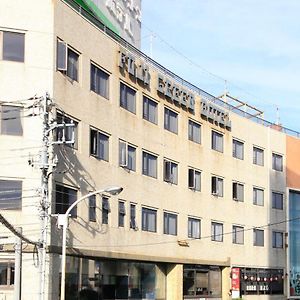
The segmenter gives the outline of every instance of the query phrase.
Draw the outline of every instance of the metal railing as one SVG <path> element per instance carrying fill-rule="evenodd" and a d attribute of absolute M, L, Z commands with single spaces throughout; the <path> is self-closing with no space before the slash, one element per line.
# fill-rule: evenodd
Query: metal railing
<path fill-rule="evenodd" d="M 171 78 L 179 84 L 181 84 L 202 97 L 204 99 L 214 103 L 238 115 L 251 120 L 266 127 L 273 128 L 286 134 L 295 137 L 300 138 L 300 133 L 296 131 L 280 126 L 244 111 L 212 95 L 189 82 L 185 80 L 160 64 L 151 58 L 131 44 L 117 34 L 105 25 L 97 18 L 86 10 L 73 0 L 61 0 L 69 5 L 99 29 L 121 45 L 123 47 L 131 52 L 137 56 L 143 59 L 154 68 L 158 71 Z"/>

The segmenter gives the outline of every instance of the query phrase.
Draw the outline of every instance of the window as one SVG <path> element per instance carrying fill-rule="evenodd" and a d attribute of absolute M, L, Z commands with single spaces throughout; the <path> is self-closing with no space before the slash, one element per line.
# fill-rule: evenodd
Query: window
<path fill-rule="evenodd" d="M 135 105 L 136 106 L 135 102 L 136 102 L 135 98 L 136 94 L 136 91 L 126 85 L 122 83 L 120 83 L 120 106 L 129 111 L 135 114 L 136 109 Z"/>
<path fill-rule="evenodd" d="M 188 123 L 188 138 L 189 140 L 200 144 L 201 142 L 201 125 L 191 120 L 189 120 Z"/>
<path fill-rule="evenodd" d="M 69 78 L 75 81 L 78 81 L 79 58 L 79 54 L 70 48 L 64 41 L 58 40 L 57 41 L 57 70 L 64 72 Z"/>
<path fill-rule="evenodd" d="M 283 171 L 283 159 L 282 155 L 277 154 L 273 153 L 272 154 L 272 169 L 278 171 Z"/>
<path fill-rule="evenodd" d="M 120 227 L 124 227 L 125 213 L 126 215 L 125 208 L 125 203 L 123 201 L 119 201 L 118 204 L 118 226 Z"/>
<path fill-rule="evenodd" d="M 283 210 L 283 194 L 281 193 L 276 192 L 272 192 L 272 208 L 277 209 Z"/>
<path fill-rule="evenodd" d="M 10 286 L 14 285 L 14 275 L 15 271 L 14 264 L 13 262 L 0 262 L 0 286 Z"/>
<path fill-rule="evenodd" d="M 212 195 L 216 196 L 223 197 L 223 178 L 218 177 L 214 176 L 212 176 L 212 186 L 211 186 L 212 188 L 211 193 L 212 191 Z"/>
<path fill-rule="evenodd" d="M 110 211 L 109 198 L 106 197 L 102 197 L 102 224 L 108 224 L 109 213 Z"/>
<path fill-rule="evenodd" d="M 264 230 L 257 229 L 253 229 L 254 241 L 254 246 L 264 246 Z"/>
<path fill-rule="evenodd" d="M 240 226 L 233 225 L 232 230 L 232 236 L 233 240 L 231 241 L 235 244 L 244 244 L 244 227 Z"/>
<path fill-rule="evenodd" d="M 157 124 L 157 108 L 158 104 L 154 101 L 145 96 L 143 98 L 143 118 L 148 121 L 152 123 Z"/>
<path fill-rule="evenodd" d="M 109 136 L 99 131 L 94 129 L 90 129 L 90 154 L 95 157 L 102 160 L 107 161 L 109 160 Z"/>
<path fill-rule="evenodd" d="M 109 95 L 109 74 L 108 74 L 93 64 L 91 64 L 90 85 L 90 89 L 99 95 L 100 95 L 105 98 L 108 99 Z"/>
<path fill-rule="evenodd" d="M 193 218 L 189 217 L 188 220 L 188 236 L 189 238 L 200 239 L 200 219 Z"/>
<path fill-rule="evenodd" d="M 25 39 L 25 35 L 22 33 L 3 31 L 3 44 L 2 55 L 2 59 L 8 61 L 20 62 L 24 62 Z"/>
<path fill-rule="evenodd" d="M 165 159 L 164 162 L 164 181 L 174 184 L 177 184 L 178 182 L 178 164 Z"/>
<path fill-rule="evenodd" d="M 157 178 L 157 156 L 151 154 L 143 151 L 143 174 L 152 177 Z"/>
<path fill-rule="evenodd" d="M 165 107 L 164 112 L 164 127 L 165 129 L 174 133 L 178 133 L 178 114 L 169 109 Z"/>
<path fill-rule="evenodd" d="M 244 158 L 244 143 L 240 141 L 233 139 L 233 157 L 236 158 L 243 160 Z"/>
<path fill-rule="evenodd" d="M 240 201 L 244 201 L 244 185 L 240 183 L 234 182 L 233 183 L 233 190 L 232 188 L 233 194 L 233 200 Z"/>
<path fill-rule="evenodd" d="M 143 207 L 142 210 L 142 229 L 143 231 L 156 232 L 156 226 L 157 212 L 156 210 Z"/>
<path fill-rule="evenodd" d="M 192 168 L 189 168 L 188 171 L 188 187 L 193 190 L 198 191 L 202 190 L 201 189 L 201 172 Z"/>
<path fill-rule="evenodd" d="M 221 133 L 214 131 L 212 131 L 212 149 L 217 151 L 219 152 L 223 152 L 223 135 Z"/>
<path fill-rule="evenodd" d="M 73 148 L 78 148 L 78 122 L 68 116 L 65 115 L 60 113 L 57 113 L 57 115 L 56 119 L 58 127 L 56 128 L 55 135 L 55 143 L 59 144 L 60 143 L 68 145 L 72 147 Z"/>
<path fill-rule="evenodd" d="M 215 222 L 212 222 L 211 225 L 211 239 L 212 241 L 223 242 L 223 224 Z"/>
<path fill-rule="evenodd" d="M 264 150 L 260 148 L 254 146 L 253 149 L 253 164 L 259 165 L 262 166 L 264 165 Z"/>
<path fill-rule="evenodd" d="M 89 197 L 89 221 L 94 222 L 96 221 L 96 195 L 93 195 Z"/>
<path fill-rule="evenodd" d="M 172 213 L 164 212 L 164 234 L 175 235 L 177 235 L 177 215 Z"/>
<path fill-rule="evenodd" d="M 119 165 L 122 167 L 124 167 L 129 170 L 135 171 L 136 169 L 136 148 L 130 145 L 126 142 L 120 140 L 119 143 Z"/>
<path fill-rule="evenodd" d="M 281 232 L 273 231 L 272 234 L 272 247 L 275 248 L 283 248 L 283 232 Z"/>
<path fill-rule="evenodd" d="M 6 135 L 22 136 L 23 134 L 23 128 L 21 118 L 22 118 L 23 108 L 15 106 L 3 105 L 1 107 L 0 105 L 1 130 L 1 134 Z"/>
<path fill-rule="evenodd" d="M 62 214 L 66 213 L 67 209 L 77 200 L 77 190 L 64 186 L 60 185 L 56 185 L 56 192 L 55 190 L 56 196 L 56 204 L 55 213 L 58 214 Z M 75 206 L 71 211 L 70 213 L 72 217 L 76 217 L 77 215 L 77 207 Z"/>
<path fill-rule="evenodd" d="M 264 191 L 261 189 L 257 188 L 253 188 L 253 204 L 256 205 L 263 206 L 264 204 Z"/>
<path fill-rule="evenodd" d="M 131 202 L 130 207 L 130 228 L 133 229 L 137 229 L 136 220 L 136 204 L 132 204 Z"/>
<path fill-rule="evenodd" d="M 0 209 L 21 209 L 22 207 L 22 181 L 16 180 L 0 180 Z"/>

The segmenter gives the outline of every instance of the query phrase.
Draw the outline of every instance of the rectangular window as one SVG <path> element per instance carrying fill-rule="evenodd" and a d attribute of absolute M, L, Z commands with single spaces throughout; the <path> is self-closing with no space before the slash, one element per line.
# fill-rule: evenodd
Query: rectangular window
<path fill-rule="evenodd" d="M 96 195 L 93 195 L 89 197 L 89 221 L 94 222 L 96 221 Z"/>
<path fill-rule="evenodd" d="M 260 148 L 254 146 L 253 149 L 253 164 L 259 165 L 262 166 L 264 165 L 264 150 Z"/>
<path fill-rule="evenodd" d="M 22 181 L 18 180 L 0 180 L 0 209 L 13 210 L 18 210 L 22 209 Z"/>
<path fill-rule="evenodd" d="M 55 131 L 55 143 L 68 145 L 73 148 L 77 149 L 78 147 L 78 122 L 71 118 L 70 117 L 58 112 L 57 114 L 56 121 L 58 126 Z"/>
<path fill-rule="evenodd" d="M 234 182 L 233 183 L 232 189 L 233 195 L 233 200 L 240 201 L 244 201 L 244 185 L 240 183 Z"/>
<path fill-rule="evenodd" d="M 193 190 L 197 191 L 201 191 L 201 172 L 192 168 L 189 168 L 188 171 L 188 187 Z"/>
<path fill-rule="evenodd" d="M 1 262 L 0 265 L 0 286 L 4 287 L 5 286 L 10 286 L 14 285 L 14 275 L 15 271 L 14 264 L 15 263 L 7 261 L 9 262 Z"/>
<path fill-rule="evenodd" d="M 109 160 L 109 136 L 99 131 L 94 129 L 90 129 L 90 154 L 95 157 L 102 160 L 107 161 Z"/>
<path fill-rule="evenodd" d="M 90 89 L 99 95 L 100 95 L 105 98 L 108 99 L 109 95 L 109 74 L 108 74 L 93 64 L 91 64 L 90 84 Z"/>
<path fill-rule="evenodd" d="M 146 175 L 152 177 L 157 178 L 157 156 L 151 154 L 143 151 L 142 155 L 143 157 L 143 175 Z"/>
<path fill-rule="evenodd" d="M 129 170 L 135 171 L 136 169 L 136 148 L 130 145 L 126 142 L 120 140 L 119 143 L 119 165 Z"/>
<path fill-rule="evenodd" d="M 283 159 L 282 155 L 277 154 L 273 153 L 272 154 L 272 169 L 278 171 L 283 171 Z"/>
<path fill-rule="evenodd" d="M 200 239 L 201 235 L 200 232 L 200 219 L 193 218 L 189 217 L 188 220 L 188 236 L 189 238 Z"/>
<path fill-rule="evenodd" d="M 188 138 L 189 140 L 200 144 L 201 142 L 201 125 L 191 120 L 189 120 L 188 123 Z"/>
<path fill-rule="evenodd" d="M 175 235 L 177 235 L 177 215 L 175 214 L 164 212 L 164 234 Z"/>
<path fill-rule="evenodd" d="M 3 44 L 2 55 L 2 59 L 8 61 L 20 62 L 24 62 L 25 50 L 25 35 L 22 33 L 3 31 Z"/>
<path fill-rule="evenodd" d="M 223 242 L 223 225 L 222 223 L 212 222 L 211 225 L 211 239 L 212 241 Z"/>
<path fill-rule="evenodd" d="M 215 131 L 212 131 L 212 145 L 211 145 L 213 150 L 215 150 L 219 152 L 223 152 L 223 134 L 220 133 Z"/>
<path fill-rule="evenodd" d="M 126 85 L 122 83 L 120 83 L 120 106 L 129 111 L 135 114 L 136 110 L 136 91 Z"/>
<path fill-rule="evenodd" d="M 143 207 L 142 210 L 142 229 L 143 231 L 156 232 L 157 212 L 156 210 Z"/>
<path fill-rule="evenodd" d="M 254 246 L 264 246 L 264 230 L 257 229 L 253 229 L 254 242 Z"/>
<path fill-rule="evenodd" d="M 164 110 L 164 127 L 165 129 L 174 133 L 178 133 L 178 114 L 175 112 L 165 107 Z"/>
<path fill-rule="evenodd" d="M 5 105 L 1 105 L 0 108 L 1 128 L 1 134 L 5 135 L 22 136 L 23 134 L 22 118 L 23 112 L 23 108 L 15 106 Z"/>
<path fill-rule="evenodd" d="M 66 73 L 69 78 L 75 81 L 78 81 L 78 77 L 79 61 L 79 54 L 69 48 L 68 47 L 67 54 L 67 71 Z"/>
<path fill-rule="evenodd" d="M 65 186 L 59 185 L 57 183 L 56 188 L 55 194 L 56 202 L 55 213 L 58 214 L 62 214 L 66 213 L 67 209 L 77 200 L 77 190 Z M 71 211 L 70 213 L 72 217 L 76 217 L 77 215 L 77 207 L 75 206 Z"/>
<path fill-rule="evenodd" d="M 283 194 L 281 193 L 276 192 L 272 192 L 272 208 L 277 209 L 283 210 Z"/>
<path fill-rule="evenodd" d="M 108 224 L 109 215 L 110 211 L 109 198 L 105 197 L 102 197 L 102 224 Z"/>
<path fill-rule="evenodd" d="M 148 121 L 152 123 L 157 124 L 157 110 L 158 104 L 154 101 L 145 96 L 143 98 L 143 118 Z"/>
<path fill-rule="evenodd" d="M 231 241 L 235 244 L 244 244 L 244 227 L 240 226 L 237 226 L 233 225 L 232 230 L 232 234 L 233 240 Z"/>
<path fill-rule="evenodd" d="M 253 188 L 253 204 L 256 205 L 263 206 L 264 204 L 264 193 L 263 189 L 255 188 Z"/>
<path fill-rule="evenodd" d="M 136 204 L 132 204 L 131 202 L 130 207 L 130 228 L 133 229 L 137 229 L 136 218 Z"/>
<path fill-rule="evenodd" d="M 240 141 L 233 139 L 233 157 L 236 158 L 243 160 L 244 158 L 244 143 Z"/>
<path fill-rule="evenodd" d="M 126 215 L 125 207 L 125 203 L 123 201 L 119 201 L 118 204 L 118 226 L 120 227 L 124 227 L 125 213 Z"/>
<path fill-rule="evenodd" d="M 174 184 L 177 184 L 178 182 L 178 164 L 165 159 L 164 162 L 164 181 Z"/>
<path fill-rule="evenodd" d="M 279 232 L 273 231 L 272 234 L 272 247 L 275 248 L 283 248 L 283 232 Z"/>
<path fill-rule="evenodd" d="M 212 176 L 211 185 L 211 189 L 212 195 L 220 197 L 223 197 L 223 178 L 217 177 L 216 176 Z"/>

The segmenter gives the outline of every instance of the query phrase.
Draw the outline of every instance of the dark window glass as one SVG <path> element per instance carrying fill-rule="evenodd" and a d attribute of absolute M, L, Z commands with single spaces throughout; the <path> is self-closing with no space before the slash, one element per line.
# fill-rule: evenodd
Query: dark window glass
<path fill-rule="evenodd" d="M 256 147 L 253 147 L 253 164 L 254 164 L 262 166 L 264 165 L 264 150 Z"/>
<path fill-rule="evenodd" d="M 95 222 L 96 220 L 96 195 L 93 195 L 89 197 L 89 221 Z"/>
<path fill-rule="evenodd" d="M 189 169 L 188 170 L 188 187 L 193 190 L 198 191 L 202 190 L 201 189 L 201 172 L 191 168 Z"/>
<path fill-rule="evenodd" d="M 233 187 L 232 185 L 233 189 L 232 188 L 233 195 L 233 199 L 237 201 L 242 201 L 240 202 L 244 201 L 244 185 L 236 182 L 233 182 Z"/>
<path fill-rule="evenodd" d="M 165 108 L 164 111 L 164 127 L 165 129 L 174 133 L 178 133 L 178 114 L 167 108 Z"/>
<path fill-rule="evenodd" d="M 223 152 L 223 136 L 222 134 L 215 131 L 212 131 L 212 149 L 217 151 L 219 152 Z"/>
<path fill-rule="evenodd" d="M 149 153 L 145 152 L 143 152 L 143 174 L 152 177 L 157 178 L 157 157 Z"/>
<path fill-rule="evenodd" d="M 0 209 L 21 209 L 22 207 L 22 181 L 14 180 L 0 180 Z"/>
<path fill-rule="evenodd" d="M 188 136 L 189 140 L 200 144 L 201 142 L 201 125 L 197 123 L 190 120 L 188 122 Z"/>
<path fill-rule="evenodd" d="M 157 124 L 157 103 L 154 101 L 144 96 L 143 99 L 143 118 L 148 121 L 152 123 Z"/>
<path fill-rule="evenodd" d="M 118 206 L 118 223 L 119 227 L 124 227 L 125 213 L 126 215 L 125 207 L 125 203 L 121 201 L 119 201 Z"/>
<path fill-rule="evenodd" d="M 254 246 L 264 246 L 264 230 L 255 229 L 253 230 L 254 240 Z"/>
<path fill-rule="evenodd" d="M 109 213 L 110 211 L 109 199 L 106 197 L 102 197 L 102 224 L 108 224 Z"/>
<path fill-rule="evenodd" d="M 277 154 L 273 153 L 272 156 L 272 166 L 273 170 L 279 171 L 283 171 L 283 159 L 282 155 Z"/>
<path fill-rule="evenodd" d="M 244 244 L 244 228 L 240 226 L 235 226 L 234 224 L 233 228 L 232 233 L 233 240 L 231 241 L 235 244 Z"/>
<path fill-rule="evenodd" d="M 119 165 L 126 168 L 126 169 L 134 171 L 136 170 L 136 148 L 123 141 L 120 141 L 119 144 Z"/>
<path fill-rule="evenodd" d="M 282 193 L 272 192 L 272 208 L 277 209 L 283 210 L 283 195 Z"/>
<path fill-rule="evenodd" d="M 176 163 L 166 160 L 164 160 L 164 181 L 174 184 L 177 184 L 178 182 L 178 166 Z"/>
<path fill-rule="evenodd" d="M 191 218 L 189 216 L 188 221 L 188 236 L 189 238 L 200 239 L 200 221 L 199 219 Z"/>
<path fill-rule="evenodd" d="M 261 189 L 257 188 L 253 188 L 253 204 L 256 205 L 263 206 L 264 204 L 264 191 Z"/>
<path fill-rule="evenodd" d="M 244 158 L 244 143 L 240 141 L 237 140 L 233 140 L 233 157 L 243 160 Z"/>
<path fill-rule="evenodd" d="M 22 33 L 8 32 L 4 31 L 3 34 L 3 60 L 13 61 L 18 62 L 24 62 L 24 58 L 25 40 L 25 35 Z"/>
<path fill-rule="evenodd" d="M 223 242 L 223 224 L 215 222 L 212 222 L 211 225 L 211 239 L 212 241 Z"/>
<path fill-rule="evenodd" d="M 156 232 L 156 227 L 157 211 L 152 209 L 146 208 L 142 208 L 142 230 L 145 231 Z"/>
<path fill-rule="evenodd" d="M 79 54 L 78 54 L 69 48 L 68 47 L 67 54 L 67 73 L 66 73 L 69 78 L 75 81 L 78 81 L 78 77 L 79 61 Z"/>
<path fill-rule="evenodd" d="M 275 248 L 283 248 L 283 232 L 279 232 L 273 231 L 272 234 L 272 247 Z"/>
<path fill-rule="evenodd" d="M 55 213 L 58 214 L 64 214 L 67 210 L 77 199 L 77 190 L 72 189 L 61 185 L 56 185 L 55 198 L 56 196 L 56 204 Z M 75 206 L 71 211 L 70 213 L 72 217 L 76 217 L 77 215 L 77 207 Z"/>
<path fill-rule="evenodd" d="M 8 135 L 21 136 L 23 135 L 23 131 L 22 120 L 21 121 L 23 109 L 20 107 L 4 105 L 2 105 L 1 107 L 0 105 L 1 127 L 1 134 Z"/>
<path fill-rule="evenodd" d="M 135 229 L 137 229 L 136 218 L 136 205 L 134 204 L 130 204 L 130 228 Z"/>
<path fill-rule="evenodd" d="M 126 85 L 122 83 L 120 83 L 120 106 L 129 111 L 133 113 L 135 113 L 136 107 L 136 103 L 135 105 L 136 99 L 135 101 L 136 91 Z"/>
<path fill-rule="evenodd" d="M 108 86 L 109 80 L 109 74 L 103 71 L 99 68 L 92 64 L 91 65 L 91 76 L 90 80 L 91 86 L 91 90 L 100 95 L 108 99 L 109 91 L 109 84 Z"/>
<path fill-rule="evenodd" d="M 164 215 L 164 234 L 175 235 L 177 235 L 177 215 L 175 214 L 165 212 Z"/>
<path fill-rule="evenodd" d="M 109 160 L 109 136 L 106 135 L 96 130 L 92 129 L 90 131 L 90 153 L 91 155 L 96 157 L 99 159 L 107 161 Z"/>
<path fill-rule="evenodd" d="M 214 176 L 212 176 L 211 189 L 212 187 L 212 195 L 220 197 L 223 197 L 223 178 L 218 177 Z"/>

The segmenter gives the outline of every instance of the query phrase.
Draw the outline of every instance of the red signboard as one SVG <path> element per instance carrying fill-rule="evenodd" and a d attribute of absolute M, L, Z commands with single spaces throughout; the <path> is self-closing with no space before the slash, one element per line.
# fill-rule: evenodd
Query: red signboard
<path fill-rule="evenodd" d="M 240 268 L 232 268 L 232 272 L 231 270 L 232 276 L 232 281 L 231 279 L 232 287 L 232 291 L 240 291 Z"/>

